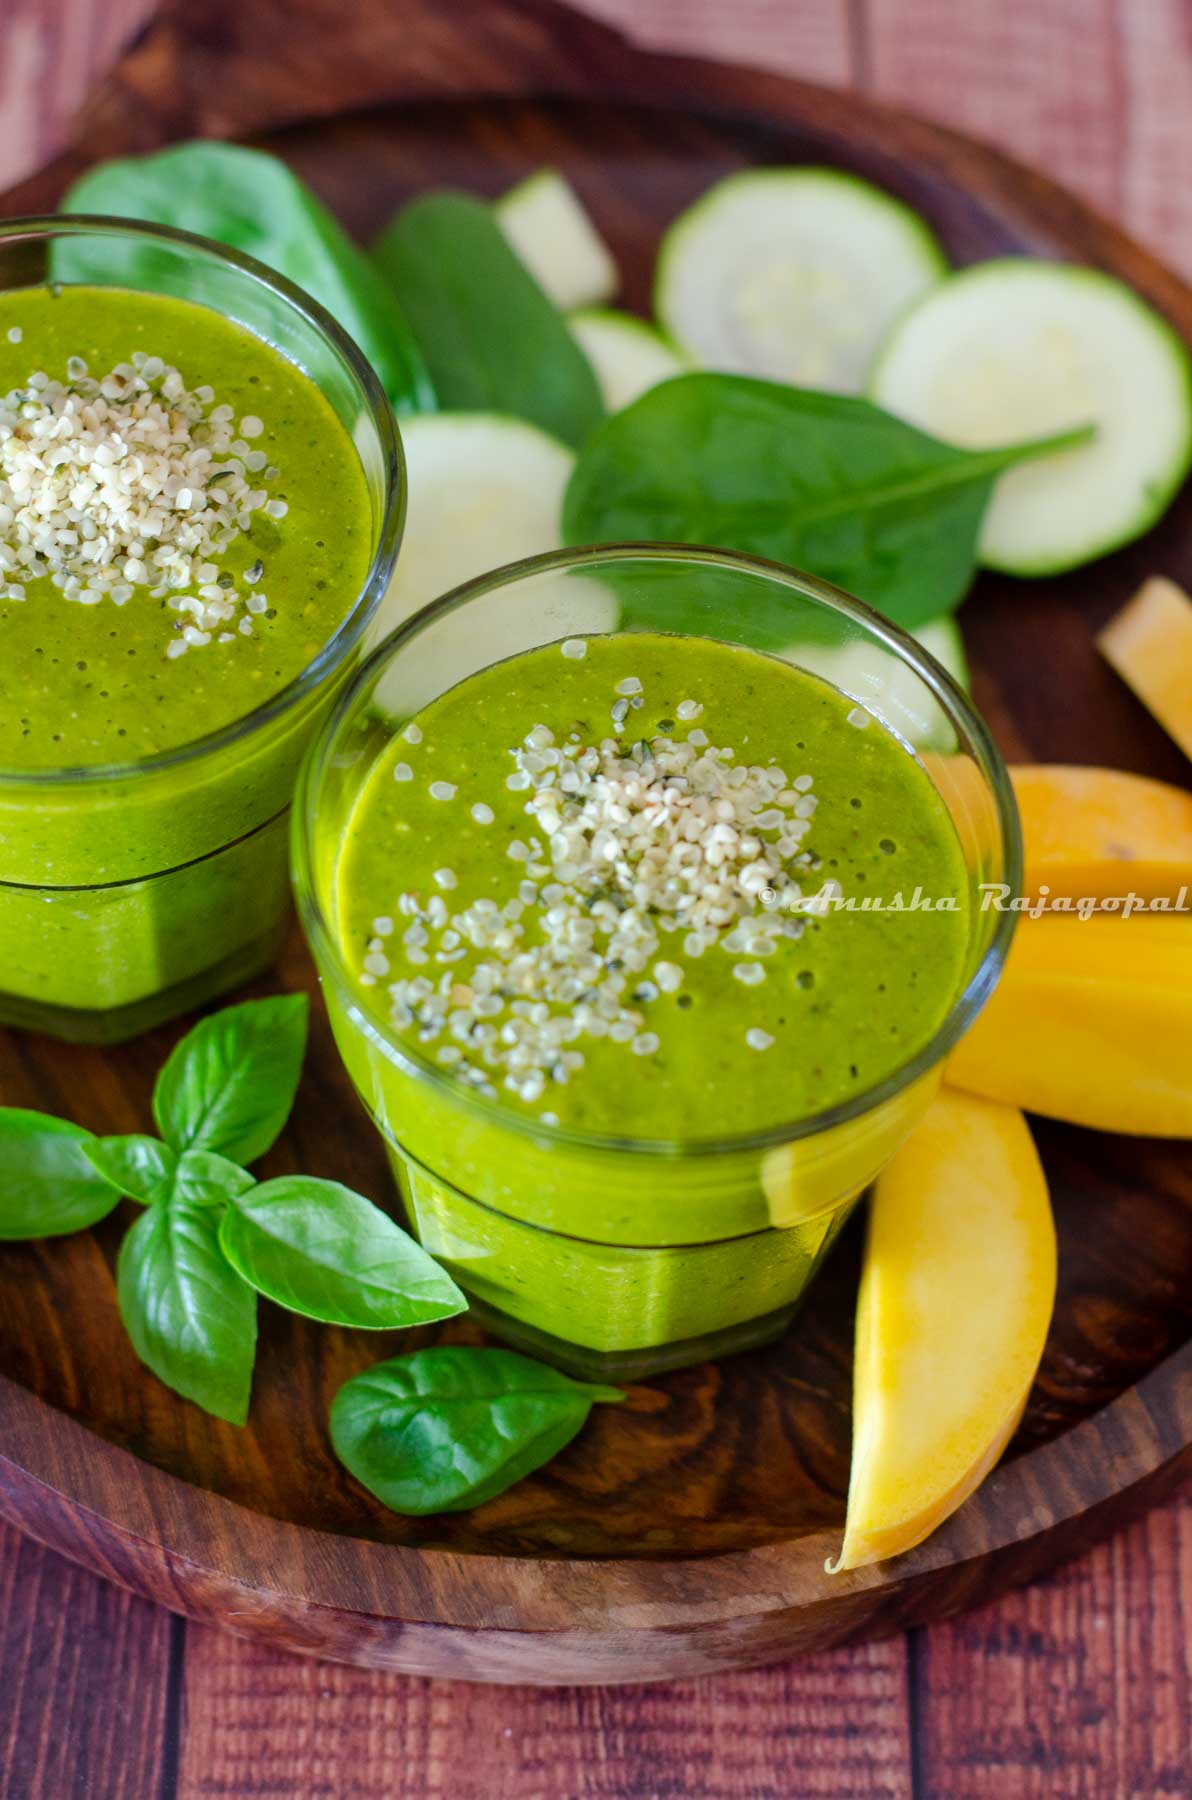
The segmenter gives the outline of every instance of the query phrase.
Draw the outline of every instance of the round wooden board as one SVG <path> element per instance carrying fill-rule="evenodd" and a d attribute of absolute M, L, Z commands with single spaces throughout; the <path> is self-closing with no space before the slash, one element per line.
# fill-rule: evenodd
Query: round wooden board
<path fill-rule="evenodd" d="M 406 1671 L 521 1683 L 634 1681 L 738 1667 L 924 1621 L 1034 1575 L 1173 1487 L 1192 1461 L 1192 1150 L 1043 1124 L 1037 1130 L 1055 1201 L 1061 1250 L 1058 1309 L 1038 1381 L 1009 1458 L 954 1519 L 918 1552 L 878 1569 L 830 1579 L 822 1566 L 839 1539 L 848 1474 L 850 1341 L 860 1233 L 847 1234 L 785 1343 L 639 1386 L 624 1409 L 600 1409 L 580 1439 L 548 1469 L 473 1514 L 407 1521 L 384 1511 L 333 1460 L 324 1427 L 330 1398 L 346 1376 L 413 1340 L 316 1328 L 266 1307 L 251 1426 L 238 1432 L 179 1400 L 138 1365 L 117 1321 L 112 1268 L 124 1218 L 73 1239 L 0 1248 L 0 1512 L 43 1542 L 168 1606 L 298 1651 Z M 141 43 L 93 106 L 76 151 L 7 200 L 8 213 L 52 206 L 69 176 L 96 157 L 196 132 L 248 137 L 284 154 L 358 234 L 367 235 L 413 190 L 452 182 L 489 195 L 545 162 L 573 177 L 622 262 L 628 304 L 645 309 L 658 231 L 719 174 L 755 162 L 832 161 L 877 179 L 926 213 L 959 262 L 1016 250 L 1093 262 L 1124 275 L 1192 337 L 1192 291 L 1054 186 L 975 144 L 860 101 L 773 77 L 630 52 L 615 35 L 541 0 L 399 11 L 369 0 L 320 25 L 320 7 L 220 2 L 196 36 L 181 7 Z M 1093 633 L 1145 575 L 1159 569 L 1192 584 L 1192 509 L 1186 494 L 1146 542 L 1074 577 L 1030 586 L 983 576 L 963 613 L 978 701 L 1010 758 L 1103 762 L 1184 782 L 1187 765 L 1093 653 Z M 104 1132 L 144 1129 L 153 1074 L 180 1027 L 111 1053 L 0 1033 L 0 1102 L 58 1110 Z M 337 1177 L 382 1200 L 391 1190 L 379 1145 L 348 1088 L 319 1006 L 295 1123 L 263 1166 Z M 296 933 L 273 986 L 312 986 L 311 966 Z M 456 1322 L 438 1335 L 457 1342 L 478 1334 Z"/>

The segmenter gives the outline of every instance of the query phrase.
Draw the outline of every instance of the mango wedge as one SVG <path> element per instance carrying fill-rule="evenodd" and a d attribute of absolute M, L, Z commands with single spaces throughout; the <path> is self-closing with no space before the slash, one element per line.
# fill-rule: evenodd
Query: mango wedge
<path fill-rule="evenodd" d="M 876 1183 L 858 1303 L 854 1376 L 853 1456 L 844 1543 L 835 1570 L 856 1568 L 910 1550 L 961 1505 L 997 1461 L 1017 1426 L 1040 1359 L 1054 1305 L 1057 1247 L 1046 1182 L 1027 1124 L 1019 1111 L 945 1088 Z"/>
<path fill-rule="evenodd" d="M 972 1093 L 1072 1123 L 1118 1133 L 1192 1138 L 1192 915 L 1139 915 L 1129 918 L 1100 913 L 1086 920 L 1052 915 L 1020 920 L 1003 977 L 981 1015 L 947 1062 L 945 1080 Z"/>
<path fill-rule="evenodd" d="M 1183 751 L 1192 759 L 1192 600 L 1174 582 L 1162 577 L 1151 577 L 1103 630 L 1096 641 L 1101 653 Z"/>
<path fill-rule="evenodd" d="M 1022 823 L 1024 846 L 1024 892 L 1035 897 L 1045 885 L 1053 896 L 1107 898 L 1133 892 L 1146 899 L 1178 896 L 1181 886 L 1192 888 L 1192 794 L 1169 784 L 1109 769 L 1060 765 L 1022 765 L 1010 770 Z"/>

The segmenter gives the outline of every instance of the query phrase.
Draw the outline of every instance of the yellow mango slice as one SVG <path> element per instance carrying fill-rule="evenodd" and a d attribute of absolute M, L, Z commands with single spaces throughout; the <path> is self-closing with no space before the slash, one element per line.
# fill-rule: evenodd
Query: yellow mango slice
<path fill-rule="evenodd" d="M 1085 920 L 1054 915 L 1021 919 L 1001 981 L 979 1018 L 948 1059 L 946 1081 L 1003 1103 L 1080 1125 L 1126 1134 L 1192 1137 L 1192 915 L 1143 914 L 1128 918 L 1100 913 Z"/>
<path fill-rule="evenodd" d="M 1149 579 L 1101 633 L 1096 641 L 1102 654 L 1179 746 L 1192 759 L 1192 601 L 1175 583 L 1160 576 Z"/>
<path fill-rule="evenodd" d="M 877 1182 L 873 1198 L 858 1302 L 854 1375 L 853 1453 L 844 1543 L 834 1569 L 852 1569 L 904 1552 L 922 1541 L 968 1497 L 1000 1457 L 1019 1421 L 1040 1359 L 1053 1309 L 1056 1278 L 1056 1241 L 1046 1181 L 1026 1122 L 1018 1110 L 944 1088 Z"/>
<path fill-rule="evenodd" d="M 1103 898 L 1134 892 L 1146 899 L 1169 896 L 1174 902 L 1182 885 L 1192 888 L 1192 794 L 1169 784 L 1109 769 L 1060 765 L 1020 765 L 1010 770 L 1022 822 L 1024 845 L 1024 892 L 1034 896 L 1046 885 L 1052 895 Z"/>

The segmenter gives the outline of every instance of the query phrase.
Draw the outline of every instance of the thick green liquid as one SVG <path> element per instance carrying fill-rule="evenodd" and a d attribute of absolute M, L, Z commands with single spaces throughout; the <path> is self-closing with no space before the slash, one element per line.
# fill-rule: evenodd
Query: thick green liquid
<path fill-rule="evenodd" d="M 643 704 L 620 730 L 627 740 L 701 731 L 745 764 L 783 767 L 790 782 L 810 774 L 817 807 L 802 847 L 814 860 L 801 879 L 806 892 L 830 877 L 859 902 L 921 895 L 950 900 L 955 910 L 837 911 L 805 919 L 799 938 L 779 938 L 759 983 L 744 985 L 735 972 L 753 959 L 714 948 L 689 957 L 681 932 L 661 936 L 658 955 L 683 968 L 681 988 L 641 1003 L 644 1027 L 659 1038 L 657 1053 L 640 1058 L 607 1038 L 577 1041 L 586 1066 L 531 1107 L 500 1086 L 498 1102 L 587 1132 L 624 1137 L 686 1139 L 761 1130 L 820 1112 L 868 1090 L 908 1060 L 937 1030 L 960 985 L 968 933 L 966 868 L 950 817 L 923 769 L 876 720 L 858 729 L 853 703 L 823 682 L 771 657 L 705 640 L 641 634 L 591 639 L 583 660 L 564 659 L 555 645 L 473 676 L 419 715 L 420 744 L 398 737 L 378 763 L 352 817 L 342 858 L 340 934 L 351 966 L 362 973 L 376 916 L 396 915 L 400 894 L 440 895 L 435 872 L 448 865 L 458 885 L 441 896 L 453 912 L 480 897 L 504 906 L 526 872 L 506 851 L 535 830 L 522 793 L 506 788 L 512 750 L 536 723 L 589 744 L 619 734 L 609 715 L 625 677 L 641 680 Z M 402 939 L 403 918 L 385 946 L 392 974 L 360 991 L 371 1009 L 387 1012 L 387 983 L 401 976 L 441 979 L 442 967 L 409 963 Z M 527 942 L 540 941 L 541 903 L 522 916 Z M 474 951 L 450 971 L 461 982 L 481 956 Z M 689 725 L 676 716 L 684 699 L 703 706 Z M 478 824 L 470 811 L 477 802 L 492 809 L 493 823 Z M 438 781 L 458 790 L 448 803 L 431 797 Z M 759 1052 L 746 1039 L 752 1029 L 774 1040 Z M 394 780 L 398 763 L 409 765 L 412 780 Z"/>
<path fill-rule="evenodd" d="M 357 1086 L 383 1133 L 414 1230 L 447 1265 L 501 1335 L 586 1375 L 626 1379 L 766 1340 L 787 1324 L 855 1199 L 920 1116 L 938 1082 L 938 1065 L 841 1125 L 799 1133 L 797 1122 L 861 1095 L 923 1050 L 964 983 L 972 930 L 968 872 L 951 819 L 924 769 L 888 731 L 828 685 L 768 656 L 693 637 L 626 634 L 589 640 L 582 661 L 563 657 L 558 644 L 514 658 L 464 682 L 417 716 L 418 743 L 399 733 L 378 754 L 343 821 L 328 821 L 337 854 L 332 915 L 353 980 L 355 1016 L 332 979 L 325 988 L 338 1043 Z M 714 947 L 690 957 L 681 933 L 663 934 L 658 955 L 683 968 L 680 988 L 641 1001 L 643 1028 L 658 1039 L 652 1055 L 602 1037 L 576 1040 L 585 1065 L 531 1104 L 493 1075 L 493 1098 L 469 1092 L 411 1027 L 401 1034 L 414 1062 L 398 1063 L 362 1020 L 391 1019 L 389 983 L 416 975 L 437 983 L 443 969 L 405 960 L 400 895 L 441 896 L 455 912 L 479 896 L 505 903 L 527 871 L 505 852 L 532 832 L 523 793 L 506 788 L 511 749 L 541 723 L 562 743 L 576 727 L 584 742 L 701 730 L 743 762 L 811 776 L 818 805 L 800 849 L 814 854 L 804 891 L 830 877 L 854 898 L 904 896 L 903 911 L 831 911 L 765 956 L 765 980 L 743 984 L 733 969 L 751 959 Z M 618 682 L 638 677 L 644 702 L 621 732 L 609 717 Z M 753 1132 L 770 1134 L 758 1147 L 711 1151 L 708 1141 Z M 375 974 L 376 919 L 396 924 L 383 941 L 390 972 Z M 551 1136 L 551 1122 L 604 1140 L 602 1144 Z M 461 983 L 482 951 L 474 951 L 447 971 Z M 699 719 L 681 722 L 681 701 L 702 703 Z M 529 941 L 541 933 L 532 907 L 522 915 Z M 916 887 L 945 907 L 911 907 Z M 434 781 L 457 789 L 448 801 L 431 796 Z M 761 1030 L 773 1042 L 754 1049 L 746 1033 Z M 434 875 L 446 867 L 456 880 L 446 891 Z M 474 820 L 474 806 L 492 809 L 491 824 Z"/>
<path fill-rule="evenodd" d="M 221 554 L 220 565 L 237 577 L 259 559 L 270 611 L 253 619 L 253 636 L 212 643 L 173 661 L 164 654 L 179 616 L 142 586 L 122 608 L 107 600 L 91 607 L 66 599 L 47 577 L 28 585 L 24 602 L 0 601 L 0 768 L 32 770 L 130 761 L 187 743 L 249 713 L 299 674 L 326 641 L 361 588 L 371 552 L 371 521 L 362 472 L 353 448 L 325 398 L 304 373 L 251 333 L 208 309 L 176 298 L 91 287 L 20 290 L 0 295 L 0 394 L 22 386 L 35 370 L 66 381 L 68 358 L 79 356 L 97 378 L 140 351 L 178 367 L 188 388 L 212 385 L 217 403 L 260 418 L 266 428 L 252 443 L 280 470 L 268 491 L 290 508 L 281 522 L 256 514 L 252 527 Z"/>
<path fill-rule="evenodd" d="M 326 690 L 241 741 L 155 772 L 40 783 L 42 772 L 126 766 L 206 737 L 254 711 L 300 675 L 359 599 L 374 548 L 372 506 L 360 459 L 343 426 L 314 382 L 266 342 L 205 306 L 158 295 L 89 285 L 0 293 L 0 392 L 23 387 L 35 371 L 66 381 L 68 359 L 79 356 L 98 379 L 139 351 L 178 368 L 188 389 L 209 385 L 238 421 L 251 414 L 265 427 L 252 443 L 279 472 L 263 485 L 289 508 L 281 521 L 254 513 L 252 528 L 218 554 L 218 566 L 236 577 L 258 561 L 269 610 L 252 616 L 252 633 L 165 656 L 180 616 L 142 585 L 119 607 L 108 597 L 91 606 L 67 599 L 46 577 L 27 585 L 23 601 L 0 599 L 0 1019 L 89 1039 L 123 1037 L 254 974 L 276 950 L 287 904 L 285 812 L 298 760 Z"/>

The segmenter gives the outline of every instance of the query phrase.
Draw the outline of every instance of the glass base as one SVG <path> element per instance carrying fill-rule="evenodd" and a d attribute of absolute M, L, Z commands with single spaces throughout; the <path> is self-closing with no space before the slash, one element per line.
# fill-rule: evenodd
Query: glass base
<path fill-rule="evenodd" d="M 129 1040 L 244 984 L 270 967 L 279 955 L 287 933 L 290 916 L 283 914 L 265 933 L 240 946 L 221 961 L 172 986 L 125 1005 L 106 1009 L 73 1008 L 0 993 L 0 1024 L 81 1044 L 105 1046 Z"/>
<path fill-rule="evenodd" d="M 469 1315 L 487 1332 L 513 1347 L 581 1379 L 614 1384 L 621 1382 L 631 1383 L 655 1375 L 761 1347 L 779 1339 L 791 1325 L 802 1299 L 769 1314 L 696 1337 L 651 1347 L 604 1352 L 578 1345 L 546 1333 L 469 1295 Z"/>

